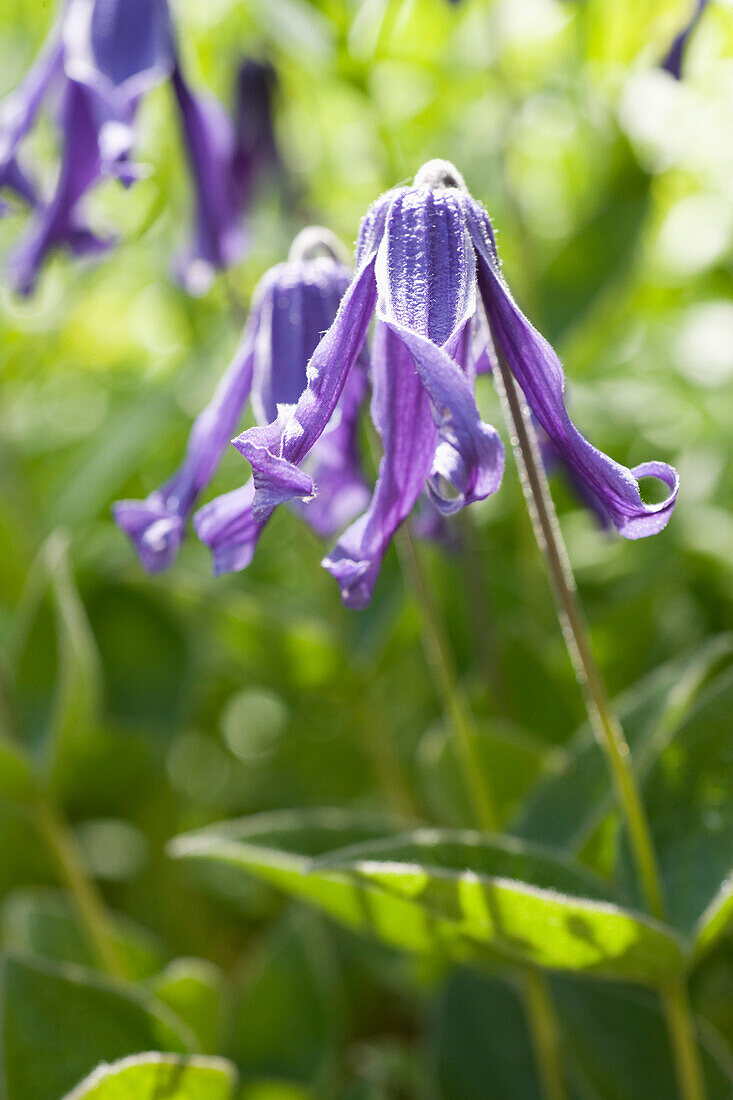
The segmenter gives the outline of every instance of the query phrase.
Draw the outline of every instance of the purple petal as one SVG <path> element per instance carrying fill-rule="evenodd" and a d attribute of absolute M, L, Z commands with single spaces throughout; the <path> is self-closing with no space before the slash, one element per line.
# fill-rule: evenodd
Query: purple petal
<path fill-rule="evenodd" d="M 314 447 L 309 457 L 313 460 L 312 472 L 317 491 L 316 497 L 307 503 L 293 502 L 296 508 L 317 534 L 324 538 L 330 538 L 340 531 L 368 506 L 370 494 L 362 473 L 358 449 L 358 418 L 367 390 L 367 357 L 362 354 L 348 376 L 338 404 L 325 431 Z"/>
<path fill-rule="evenodd" d="M 33 125 L 43 99 L 53 82 L 62 72 L 62 48 L 59 23 L 50 33 L 42 51 L 18 88 L 0 101 L 0 181 L 7 165 L 13 160 L 19 144 Z"/>
<path fill-rule="evenodd" d="M 377 317 L 391 328 L 409 350 L 421 380 L 431 399 L 440 434 L 429 489 L 438 508 L 447 514 L 495 492 L 501 483 L 504 461 L 503 445 L 495 429 L 481 421 L 474 396 L 471 324 L 476 311 L 475 259 L 465 226 L 464 195 L 455 189 L 436 190 L 419 186 L 397 196 L 390 207 L 376 265 L 378 296 Z M 449 498 L 441 492 L 441 482 L 449 481 L 454 491 Z"/>
<path fill-rule="evenodd" d="M 276 419 L 281 405 L 294 405 L 307 384 L 306 368 L 310 357 L 336 315 L 340 301 L 349 284 L 349 270 L 334 260 L 323 257 L 302 261 L 289 261 L 273 268 L 263 280 L 259 335 L 257 340 L 252 394 L 253 407 L 259 423 L 265 425 Z"/>
<path fill-rule="evenodd" d="M 152 573 L 168 568 L 172 564 L 183 536 L 185 521 L 198 496 L 213 475 L 222 453 L 237 424 L 248 396 L 251 385 L 257 318 L 256 311 L 251 316 L 239 346 L 210 403 L 195 421 L 190 434 L 184 462 L 178 471 L 166 484 L 143 501 L 127 500 L 118 502 L 113 509 L 115 521 L 129 535 L 145 568 Z"/>
<path fill-rule="evenodd" d="M 627 538 L 638 538 L 657 533 L 666 526 L 674 506 L 678 489 L 678 476 L 673 468 L 662 462 L 649 463 L 630 471 L 592 446 L 581 434 L 569 418 L 563 398 L 564 376 L 559 359 L 550 345 L 533 327 L 515 303 L 501 273 L 488 214 L 477 204 L 473 204 L 469 217 L 472 239 L 478 255 L 479 286 L 495 343 L 502 352 L 512 373 L 523 390 L 530 408 L 564 460 L 604 507 L 618 531 Z M 669 496 L 659 504 L 647 505 L 642 500 L 637 482 L 638 477 L 658 477 L 670 489 Z"/>
<path fill-rule="evenodd" d="M 8 188 L 31 205 L 35 205 L 37 200 L 36 190 L 33 184 L 20 167 L 16 159 L 13 157 L 0 167 L 0 190 L 4 187 Z M 1 214 L 4 204 L 0 204 L 0 212 Z"/>
<path fill-rule="evenodd" d="M 407 348 L 388 326 L 377 322 L 372 353 L 374 390 L 372 405 L 372 415 L 383 442 L 384 451 L 374 492 L 368 510 L 347 529 L 332 552 L 323 561 L 324 566 L 338 582 L 345 605 L 362 609 L 370 600 L 384 554 L 396 530 L 409 514 L 422 491 L 432 463 L 437 439 L 437 430 L 432 417 L 429 397 L 416 372 Z"/>
<path fill-rule="evenodd" d="M 63 22 L 66 73 L 72 79 L 89 86 L 106 101 L 115 115 L 123 115 L 141 95 L 169 77 L 173 70 L 174 56 L 169 13 L 166 0 L 70 0 Z"/>
<path fill-rule="evenodd" d="M 190 293 L 201 294 L 208 288 L 215 272 L 239 260 L 246 250 L 246 237 L 239 223 L 239 209 L 233 175 L 235 141 L 232 123 L 222 105 L 210 94 L 195 96 L 184 81 L 177 66 L 173 74 L 173 85 L 180 112 L 184 138 L 195 191 L 196 212 L 193 240 L 176 265 L 177 273 Z"/>
<path fill-rule="evenodd" d="M 251 479 L 240 488 L 219 496 L 198 510 L 194 517 L 194 526 L 198 536 L 212 551 L 213 570 L 215 575 L 242 570 L 250 564 L 261 533 L 268 521 L 257 521 L 252 514 L 252 503 L 254 496 L 254 484 Z"/>
<path fill-rule="evenodd" d="M 91 93 L 82 85 L 69 80 L 65 89 L 61 110 L 61 124 L 65 139 L 59 176 L 53 197 L 46 206 L 38 207 L 25 235 L 9 261 L 11 280 L 18 293 L 29 294 L 33 289 L 41 266 L 47 254 L 53 249 L 68 245 L 76 255 L 96 254 L 106 249 L 113 242 L 96 237 L 80 220 L 77 204 L 84 194 L 100 176 L 101 168 Z"/>
<path fill-rule="evenodd" d="M 276 172 L 284 185 L 284 172 L 275 134 L 273 116 L 273 102 L 277 86 L 277 78 L 273 66 L 268 62 L 262 62 L 246 57 L 240 64 L 237 73 L 236 98 L 234 125 L 236 138 L 234 157 L 234 182 L 239 206 L 242 211 L 250 205 L 257 177 L 264 171 Z"/>
<path fill-rule="evenodd" d="M 374 272 L 375 255 L 372 254 L 358 271 L 343 298 L 335 320 L 316 348 L 307 368 L 307 385 L 295 406 L 281 407 L 278 419 L 268 426 L 249 429 L 232 442 L 251 464 L 256 491 L 253 507 L 257 519 L 266 519 L 276 505 L 295 497 L 310 498 L 314 493 L 314 478 L 297 468 L 323 433 L 339 400 L 349 372 L 363 344 L 376 299 Z"/>

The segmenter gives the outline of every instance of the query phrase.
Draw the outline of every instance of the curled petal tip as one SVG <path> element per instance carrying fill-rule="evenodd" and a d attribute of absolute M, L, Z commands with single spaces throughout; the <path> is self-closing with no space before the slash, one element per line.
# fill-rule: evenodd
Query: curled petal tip
<path fill-rule="evenodd" d="M 180 516 L 168 510 L 160 499 L 152 497 L 147 501 L 127 500 L 118 502 L 113 508 L 114 521 L 129 537 L 144 568 L 151 573 L 161 572 L 169 568 L 175 559 L 184 534 L 184 524 Z"/>
<path fill-rule="evenodd" d="M 670 491 L 666 498 L 657 504 L 647 505 L 640 501 L 640 508 L 631 515 L 613 521 L 621 535 L 629 539 L 637 539 L 657 534 L 665 528 L 674 509 L 679 489 L 679 475 L 675 468 L 663 462 L 657 461 L 650 461 L 632 468 L 630 472 L 637 479 L 654 478 L 663 482 Z"/>

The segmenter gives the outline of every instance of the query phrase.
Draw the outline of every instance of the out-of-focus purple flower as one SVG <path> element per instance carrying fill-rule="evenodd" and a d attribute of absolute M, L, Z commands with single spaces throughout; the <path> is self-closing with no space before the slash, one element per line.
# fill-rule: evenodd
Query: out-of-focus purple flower
<path fill-rule="evenodd" d="M 669 51 L 660 66 L 678 80 L 681 79 L 682 62 L 684 53 L 690 36 L 694 30 L 707 4 L 707 0 L 696 0 L 696 7 L 687 25 L 675 39 Z"/>
<path fill-rule="evenodd" d="M 333 236 L 325 230 L 310 228 L 296 238 L 288 261 L 270 270 L 259 283 L 241 343 L 210 404 L 194 422 L 183 465 L 166 484 L 143 501 L 121 501 L 113 508 L 117 524 L 129 535 L 145 568 L 156 573 L 172 564 L 184 533 L 186 520 L 202 490 L 210 480 L 251 395 L 254 414 L 263 423 L 274 417 L 282 406 L 296 401 L 306 385 L 306 364 L 321 335 L 330 327 L 351 274 L 337 254 Z M 359 363 L 312 457 L 315 472 L 329 491 L 317 505 L 298 509 L 319 534 L 331 536 L 366 506 L 368 491 L 359 468 L 356 440 L 358 410 L 366 390 L 366 362 Z M 265 520 L 252 515 L 253 483 L 214 499 L 197 513 L 195 523 L 200 538 L 211 548 L 216 573 L 242 569 L 250 562 Z"/>
<path fill-rule="evenodd" d="M 210 94 L 193 95 L 177 65 L 173 75 L 173 87 L 179 108 L 187 155 L 195 190 L 195 216 L 192 240 L 176 264 L 177 273 L 190 293 L 199 294 L 207 290 L 215 273 L 240 259 L 246 249 L 246 238 L 240 223 L 240 207 L 234 175 L 235 137 L 231 120 L 218 100 Z"/>
<path fill-rule="evenodd" d="M 251 514 L 264 521 L 278 504 L 295 497 L 310 499 L 316 492 L 316 480 L 302 465 L 328 423 L 364 341 L 372 315 L 376 316 L 372 358 L 373 388 L 372 415 L 384 447 L 377 483 L 368 510 L 350 526 L 323 563 L 338 581 L 346 604 L 360 608 L 369 601 L 385 549 L 425 487 L 443 515 L 488 496 L 499 487 L 503 470 L 503 447 L 496 431 L 480 419 L 474 396 L 475 334 L 481 331 L 481 306 L 495 342 L 526 397 L 534 415 L 570 468 L 603 504 L 617 530 L 633 539 L 661 531 L 670 517 L 677 491 L 677 473 L 665 463 L 653 462 L 628 470 L 593 447 L 570 421 L 563 399 L 564 374 L 555 352 L 518 309 L 501 274 L 490 220 L 484 208 L 469 195 L 459 174 L 449 163 L 433 160 L 418 173 L 414 186 L 397 188 L 378 199 L 362 222 L 357 249 L 357 269 L 333 324 L 319 344 L 308 365 L 308 385 L 295 406 L 284 407 L 270 425 L 247 430 L 233 442 L 252 465 L 255 490 Z M 661 504 L 645 505 L 639 492 L 638 477 L 659 477 L 671 491 Z"/>
<path fill-rule="evenodd" d="M 236 80 L 234 120 L 235 136 L 234 175 L 239 204 L 245 209 L 252 201 L 254 189 L 261 175 L 271 173 L 279 179 L 284 178 L 280 154 L 274 128 L 274 100 L 277 89 L 277 74 L 270 61 L 262 61 L 252 58 L 244 58 L 238 67 Z"/>
<path fill-rule="evenodd" d="M 0 105 L 0 188 L 8 187 L 38 207 L 35 218 L 11 265 L 18 289 L 28 294 L 48 250 L 66 245 L 79 252 L 81 224 L 80 202 L 85 194 L 104 176 L 113 176 L 127 186 L 141 174 L 134 160 L 136 114 L 141 97 L 160 82 L 172 82 L 194 189 L 195 218 L 191 242 L 175 266 L 182 281 L 195 294 L 206 289 L 214 273 L 240 258 L 247 242 L 239 221 L 250 200 L 252 180 L 258 164 L 273 159 L 274 142 L 269 98 L 248 72 L 247 80 L 240 77 L 237 130 L 219 102 L 210 94 L 193 94 L 180 68 L 167 0 L 67 0 L 42 53 L 19 88 Z M 60 127 L 63 145 L 58 185 L 50 200 L 42 201 L 17 159 L 18 148 L 34 122 L 42 104 L 57 86 L 61 89 Z M 250 88 L 254 100 L 247 112 L 242 98 Z"/>

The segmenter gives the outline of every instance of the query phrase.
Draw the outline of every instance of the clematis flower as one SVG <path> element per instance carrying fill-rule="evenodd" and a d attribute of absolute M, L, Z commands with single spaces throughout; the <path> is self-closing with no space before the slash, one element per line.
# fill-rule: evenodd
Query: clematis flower
<path fill-rule="evenodd" d="M 441 513 L 448 514 L 490 495 L 500 486 L 504 453 L 497 431 L 480 419 L 474 396 L 475 338 L 487 322 L 495 345 L 527 398 L 532 412 L 568 466 L 606 510 L 615 528 L 633 539 L 661 531 L 669 519 L 677 493 L 677 473 L 663 462 L 650 462 L 629 470 L 593 447 L 570 421 L 563 398 L 564 375 L 556 353 L 519 310 L 502 275 L 490 219 L 483 207 L 471 197 L 456 169 L 445 161 L 431 161 L 420 170 L 413 186 L 391 190 L 373 205 L 362 224 L 358 241 L 356 272 L 333 323 L 308 363 L 308 384 L 295 406 L 284 407 L 270 425 L 246 430 L 233 442 L 252 466 L 255 490 L 251 515 L 264 521 L 278 504 L 294 498 L 311 499 L 317 492 L 316 479 L 302 464 L 330 421 L 374 315 L 372 416 L 384 446 L 378 479 L 368 509 L 347 529 L 323 563 L 337 580 L 346 604 L 359 608 L 369 601 L 384 553 L 395 531 L 410 513 L 424 486 Z M 661 504 L 644 504 L 637 484 L 640 477 L 659 477 L 671 491 Z"/>
<path fill-rule="evenodd" d="M 660 66 L 679 81 L 682 75 L 682 60 L 689 39 L 701 17 L 707 4 L 707 0 L 696 0 L 695 10 L 683 31 L 676 37 L 668 53 Z"/>
<path fill-rule="evenodd" d="M 192 240 L 173 267 L 183 283 L 196 294 L 206 289 L 215 273 L 241 257 L 247 245 L 240 218 L 250 202 L 252 166 L 245 163 L 245 151 L 232 122 L 221 104 L 210 94 L 195 95 L 183 77 L 166 0 L 67 0 L 40 56 L 18 89 L 0 105 L 0 188 L 8 187 L 35 206 L 31 224 L 9 266 L 16 289 L 29 294 L 46 255 L 54 248 L 69 247 L 74 253 L 98 251 L 112 242 L 97 239 L 84 225 L 81 207 L 84 196 L 104 177 L 112 176 L 128 187 L 143 173 L 134 160 L 136 115 L 141 98 L 159 83 L 171 82 L 180 117 L 183 140 L 193 182 L 195 214 Z M 59 126 L 63 145 L 58 181 L 50 200 L 42 200 L 18 161 L 18 152 L 41 107 L 60 92 Z"/>
<path fill-rule="evenodd" d="M 120 501 L 113 510 L 117 524 L 129 535 L 145 568 L 154 573 L 171 566 L 184 534 L 186 520 L 214 472 L 251 395 L 256 418 L 265 422 L 276 415 L 281 405 L 296 401 L 304 387 L 307 361 L 323 332 L 329 328 L 350 278 L 349 269 L 339 257 L 342 247 L 328 231 L 312 227 L 295 238 L 288 261 L 275 267 L 260 280 L 240 344 L 210 403 L 193 424 L 183 465 L 163 487 L 142 501 Z M 328 491 L 315 506 L 301 506 L 302 514 L 319 534 L 331 536 L 366 506 L 369 494 L 359 469 L 356 439 L 357 415 L 366 390 L 366 362 L 362 356 L 312 457 L 315 474 Z M 215 499 L 198 512 L 195 522 L 199 537 L 211 548 L 216 573 L 244 568 L 249 563 L 266 520 L 255 518 L 252 512 L 253 484 L 249 484 Z"/>

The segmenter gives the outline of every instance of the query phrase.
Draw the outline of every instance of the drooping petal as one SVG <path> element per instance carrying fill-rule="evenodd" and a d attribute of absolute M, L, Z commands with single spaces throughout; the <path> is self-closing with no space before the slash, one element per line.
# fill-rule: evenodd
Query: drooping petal
<path fill-rule="evenodd" d="M 250 391 L 257 323 L 256 311 L 251 317 L 239 346 L 210 403 L 195 421 L 191 431 L 183 464 L 172 478 L 143 501 L 123 500 L 114 505 L 115 522 L 129 535 L 145 568 L 150 572 L 158 572 L 172 565 L 184 533 L 185 521 L 198 496 L 213 475 L 222 453 L 238 422 Z"/>
<path fill-rule="evenodd" d="M 295 501 L 294 506 L 317 534 L 324 538 L 330 538 L 340 531 L 367 507 L 370 494 L 363 475 L 358 448 L 358 417 L 367 392 L 367 356 L 362 352 L 347 379 L 338 404 L 326 429 L 309 456 L 312 461 L 311 470 L 317 490 L 316 497 L 306 503 Z"/>
<path fill-rule="evenodd" d="M 230 492 L 220 495 L 197 511 L 194 517 L 194 527 L 199 538 L 211 550 L 214 575 L 242 570 L 248 566 L 252 559 L 261 533 L 269 520 L 259 521 L 254 518 L 252 511 L 252 502 L 254 498 L 254 484 L 251 478 L 245 485 Z"/>
<path fill-rule="evenodd" d="M 0 189 L 8 187 L 33 204 L 36 198 L 35 189 L 19 166 L 16 156 L 20 144 L 33 125 L 44 97 L 53 83 L 61 75 L 63 67 L 60 28 L 58 24 L 52 30 L 42 51 L 19 86 L 0 102 Z"/>
<path fill-rule="evenodd" d="M 251 464 L 256 491 L 252 510 L 257 519 L 265 519 L 278 504 L 296 497 L 309 498 L 314 494 L 313 476 L 298 468 L 326 428 L 340 397 L 348 375 L 363 344 L 376 299 L 374 272 L 375 253 L 371 253 L 358 271 L 343 298 L 333 323 L 318 345 L 308 364 L 307 385 L 296 405 L 281 407 L 277 420 L 265 427 L 251 428 L 232 442 Z"/>
<path fill-rule="evenodd" d="M 678 490 L 678 476 L 673 468 L 662 462 L 649 463 L 631 470 L 616 462 L 589 443 L 570 420 L 563 400 L 564 376 L 559 359 L 550 344 L 533 327 L 516 304 L 502 276 L 488 216 L 478 204 L 473 204 L 469 212 L 471 235 L 478 257 L 479 286 L 494 341 L 524 393 L 530 408 L 562 457 L 605 508 L 618 531 L 627 538 L 638 538 L 657 533 L 665 527 L 673 510 Z M 646 505 L 642 500 L 638 484 L 638 477 L 657 477 L 671 490 L 665 500 L 658 504 Z"/>
<path fill-rule="evenodd" d="M 613 524 L 608 512 L 601 501 L 589 487 L 586 481 L 582 480 L 571 466 L 564 460 L 552 441 L 538 422 L 533 418 L 538 439 L 538 443 L 543 464 L 548 474 L 552 473 L 556 468 L 560 471 L 582 505 L 594 515 L 600 528 L 606 530 L 612 528 Z"/>
<path fill-rule="evenodd" d="M 475 401 L 471 324 L 476 311 L 475 260 L 465 227 L 464 196 L 454 188 L 437 190 L 420 186 L 396 196 L 390 207 L 375 269 L 379 294 L 377 317 L 391 328 L 411 353 L 417 372 L 431 399 L 439 437 L 429 488 L 438 508 L 447 514 L 495 492 L 501 482 L 504 460 L 503 446 L 496 430 L 481 420 Z M 451 496 L 445 496 L 440 486 L 446 481 L 452 486 Z"/>
<path fill-rule="evenodd" d="M 274 99 L 277 88 L 277 75 L 271 63 L 267 61 L 262 62 L 252 58 L 244 58 L 238 67 L 237 74 L 234 118 L 235 138 L 234 167 L 234 183 L 240 209 L 245 210 L 250 205 L 258 178 L 263 172 L 274 173 L 282 186 L 285 182 L 284 172 L 274 128 Z"/>
<path fill-rule="evenodd" d="M 368 510 L 349 527 L 323 563 L 339 584 L 344 603 L 351 608 L 363 608 L 370 600 L 384 554 L 396 530 L 409 514 L 422 491 L 433 461 L 438 433 L 432 417 L 429 397 L 418 375 L 406 346 L 387 325 L 377 322 L 372 351 L 373 373 L 372 415 L 383 442 L 383 453 L 376 485 Z"/>
<path fill-rule="evenodd" d="M 176 264 L 177 274 L 190 293 L 197 294 L 205 292 L 216 272 L 239 260 L 246 250 L 246 236 L 239 222 L 239 209 L 233 175 L 235 140 L 232 123 L 219 101 L 211 94 L 194 95 L 182 77 L 180 70 L 176 65 L 172 81 L 180 112 L 182 128 L 195 191 L 195 222 L 193 239 Z"/>
<path fill-rule="evenodd" d="M 63 20 L 64 64 L 66 73 L 72 79 L 89 86 L 107 102 L 113 113 L 122 115 L 142 94 L 171 76 L 174 64 L 174 52 L 167 0 L 70 0 Z"/>
<path fill-rule="evenodd" d="M 101 169 L 91 93 L 82 85 L 68 80 L 64 93 L 61 109 L 61 126 L 65 139 L 59 175 L 55 191 L 49 203 L 38 207 L 23 237 L 9 261 L 11 283 L 19 293 L 28 294 L 33 290 L 41 266 L 47 254 L 55 248 L 68 247 L 77 255 L 94 255 L 109 247 L 113 240 L 99 238 L 83 224 L 78 208 L 79 200 L 99 177 Z"/>

